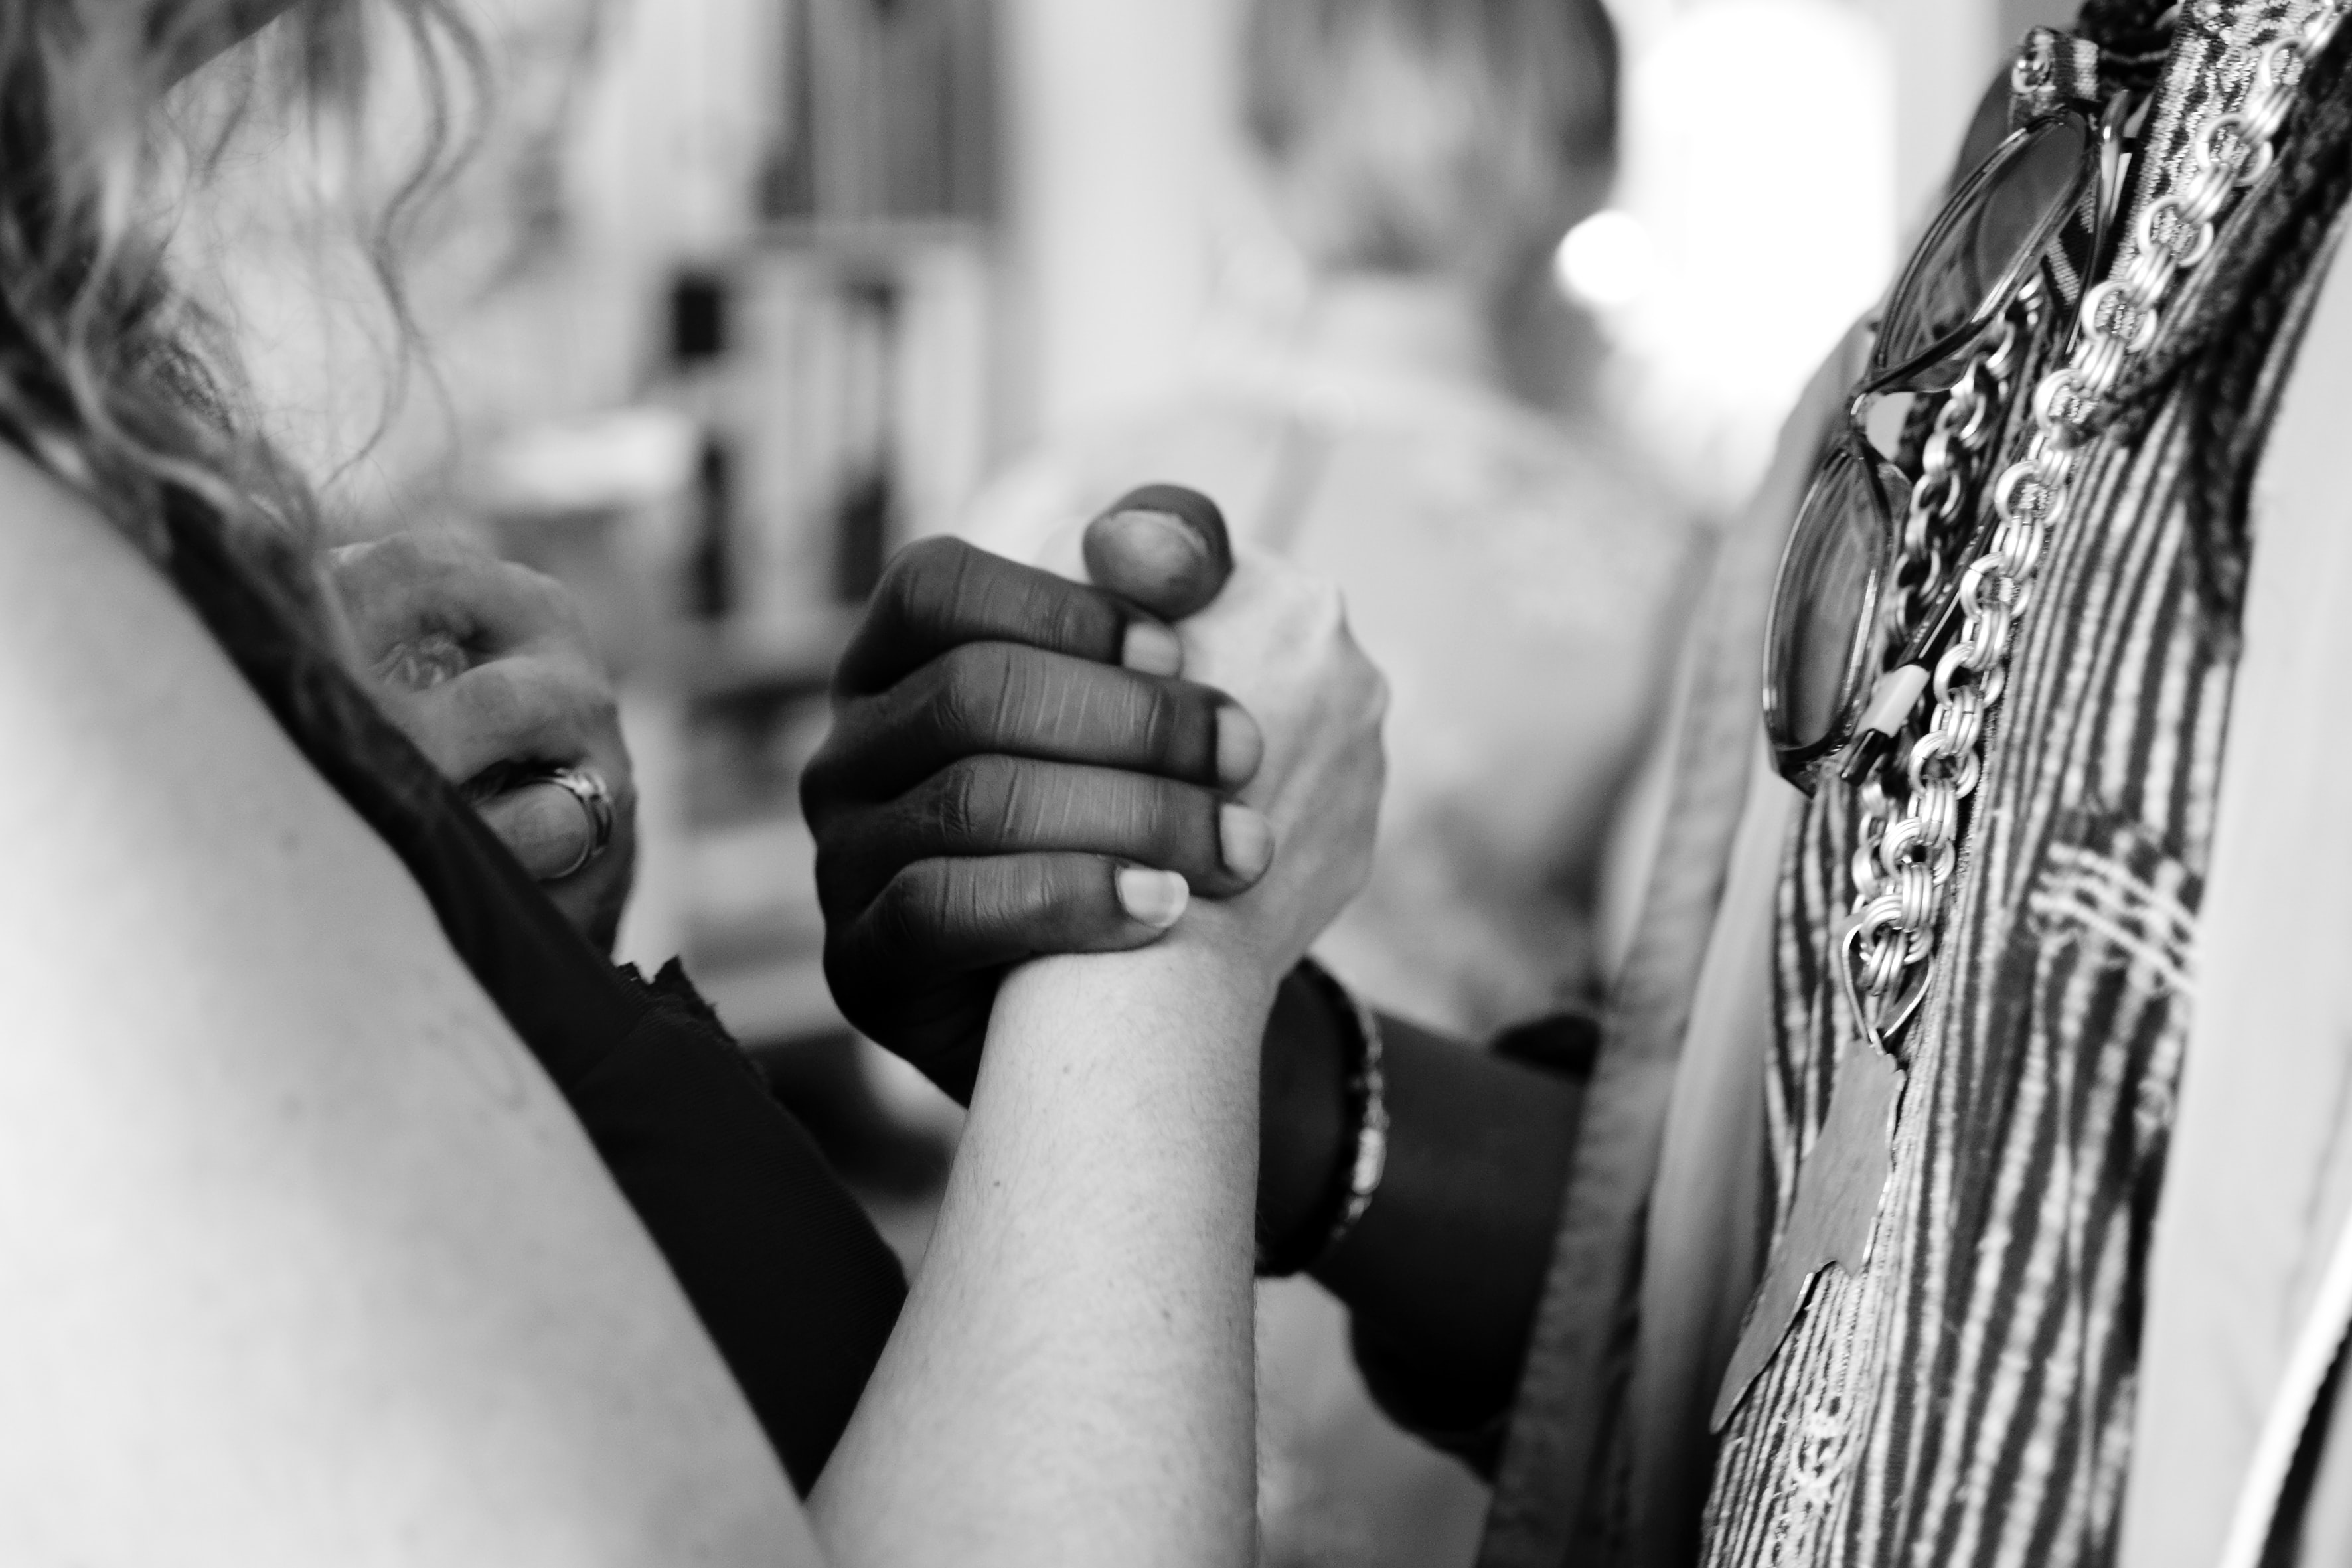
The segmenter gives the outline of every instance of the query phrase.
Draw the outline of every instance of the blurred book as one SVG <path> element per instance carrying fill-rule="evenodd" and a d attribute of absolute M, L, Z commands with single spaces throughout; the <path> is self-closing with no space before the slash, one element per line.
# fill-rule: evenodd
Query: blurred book
<path fill-rule="evenodd" d="M 791 0 L 785 32 L 785 102 L 766 172 L 763 205 L 770 218 L 852 221 L 887 218 L 985 218 L 992 209 L 994 178 L 993 7 L 989 0 Z"/>
<path fill-rule="evenodd" d="M 737 609 L 756 622 L 791 616 L 819 603 L 862 601 L 891 551 L 908 539 L 941 529 L 982 479 L 989 454 L 990 256 L 980 235 L 953 226 L 914 230 L 895 226 L 860 231 L 784 231 L 737 268 L 742 354 L 729 410 L 736 530 L 730 552 Z"/>
<path fill-rule="evenodd" d="M 772 118 L 756 198 L 762 221 L 751 237 L 699 255 L 673 279 L 660 398 L 694 423 L 689 543 L 679 554 L 677 602 L 695 624 L 676 652 L 686 805 L 678 859 L 683 946 L 700 983 L 747 1039 L 807 1038 L 842 1030 L 824 984 L 810 836 L 796 809 L 798 769 L 829 718 L 824 685 L 850 610 L 869 594 L 890 552 L 908 539 L 943 529 L 979 485 L 990 458 L 996 255 L 991 226 L 997 168 L 994 0 L 782 0 Z"/>

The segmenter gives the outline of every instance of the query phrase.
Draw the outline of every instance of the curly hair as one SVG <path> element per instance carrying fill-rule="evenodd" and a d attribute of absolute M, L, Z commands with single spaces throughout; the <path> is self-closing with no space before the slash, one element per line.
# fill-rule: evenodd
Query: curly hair
<path fill-rule="evenodd" d="M 175 195 L 209 172 L 244 117 L 264 102 L 282 103 L 314 120 L 355 115 L 363 102 L 373 21 L 354 0 L 303 0 L 273 22 L 274 0 L 23 0 L 0 9 L 0 434 L 84 498 L 153 559 L 164 554 L 163 501 L 179 490 L 215 510 L 234 542 L 256 557 L 285 563 L 303 554 L 316 525 L 310 489 L 243 417 L 242 376 L 225 334 L 172 279 L 165 259 Z M 391 0 L 380 8 L 425 62 L 427 143 L 377 216 L 371 252 L 396 315 L 406 321 L 390 260 L 404 225 L 459 153 L 447 66 L 481 77 L 479 50 L 446 0 Z"/>

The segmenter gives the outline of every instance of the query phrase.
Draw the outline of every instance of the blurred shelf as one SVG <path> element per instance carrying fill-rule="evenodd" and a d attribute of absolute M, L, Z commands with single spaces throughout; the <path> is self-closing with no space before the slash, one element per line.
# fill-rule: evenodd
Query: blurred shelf
<path fill-rule="evenodd" d="M 912 253 L 947 249 L 984 249 L 992 244 L 992 231 L 987 224 L 976 220 L 941 217 L 868 217 L 865 218 L 779 219 L 763 223 L 753 236 L 754 249 L 764 252 L 781 251 L 847 259 L 888 260 Z"/>

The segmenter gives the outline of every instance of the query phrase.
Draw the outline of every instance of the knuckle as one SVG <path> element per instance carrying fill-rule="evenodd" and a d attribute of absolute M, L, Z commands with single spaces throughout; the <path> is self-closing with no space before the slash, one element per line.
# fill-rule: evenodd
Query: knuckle
<path fill-rule="evenodd" d="M 884 887 L 869 907 L 865 919 L 873 944 L 887 952 L 908 953 L 932 950 L 950 923 L 955 902 L 954 882 L 946 861 L 926 860 L 901 868 Z"/>
<path fill-rule="evenodd" d="M 1065 648 L 1088 648 L 1099 640 L 1097 634 L 1101 617 L 1101 606 L 1090 597 L 1090 591 L 1073 586 L 1070 592 L 1062 592 L 1050 584 L 1039 584 L 1036 592 L 1052 599 L 1045 608 L 1051 647 Z"/>
<path fill-rule="evenodd" d="M 895 556 L 885 573 L 881 589 L 908 617 L 919 624 L 944 624 L 951 622 L 973 548 L 960 540 L 936 535 L 908 545 Z"/>
<path fill-rule="evenodd" d="M 934 535 L 909 543 L 900 550 L 890 563 L 889 572 L 902 578 L 928 576 L 944 571 L 950 574 L 961 569 L 961 563 L 974 550 L 965 541 L 948 535 Z"/>
<path fill-rule="evenodd" d="M 941 660 L 940 679 L 932 694 L 930 719 L 940 737 L 952 745 L 979 745 L 1000 734 L 1016 703 L 1020 682 L 1012 648 L 998 643 L 969 643 L 950 650 Z"/>
<path fill-rule="evenodd" d="M 1021 791 L 1019 765 L 1008 758 L 984 756 L 962 759 L 943 771 L 932 810 L 931 826 L 942 843 L 956 847 L 1003 845 L 1017 837 Z"/>

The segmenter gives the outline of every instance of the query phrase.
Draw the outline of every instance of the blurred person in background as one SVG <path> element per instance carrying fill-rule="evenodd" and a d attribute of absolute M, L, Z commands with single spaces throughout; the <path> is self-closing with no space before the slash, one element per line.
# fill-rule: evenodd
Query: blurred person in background
<path fill-rule="evenodd" d="M 2343 429 L 2352 403 L 2352 32 L 2342 0 L 2085 0 L 2074 31 L 2028 30 L 1962 146 L 1948 196 L 1877 312 L 1815 376 L 1752 505 L 1727 532 L 1693 637 L 1662 837 L 1641 921 L 1585 1073 L 1551 1078 L 1366 1016 L 1307 970 L 1269 1032 L 1260 1219 L 1344 1300 L 1391 1410 L 1496 1475 L 1484 1568 L 1614 1565 L 2246 1568 L 2352 1562 L 2352 1167 L 2345 1161 L 2352 847 L 2337 684 L 2352 653 Z M 841 966 L 844 994 L 930 998 L 929 1016 L 860 1007 L 877 1037 L 930 1057 L 944 1051 L 943 998 L 977 1017 L 986 988 L 940 952 L 1085 938 L 971 896 Z M 980 633 L 1073 723 L 1056 757 L 1108 764 L 1087 787 L 1005 762 L 1074 816 L 1132 786 L 1039 661 L 1014 661 L 1001 621 Z M 896 848 L 820 840 L 878 862 L 928 847 L 911 834 Z M 949 599 L 924 646 L 957 640 Z"/>
<path fill-rule="evenodd" d="M 1335 973 L 1381 1007 L 1474 1039 L 1510 1024 L 1591 1003 L 1608 971 L 1602 914 L 1613 832 L 1657 708 L 1697 533 L 1590 408 L 1599 335 L 1552 284 L 1551 260 L 1563 233 L 1602 204 L 1614 176 L 1618 126 L 1618 42 L 1601 0 L 1252 0 L 1241 16 L 1242 109 L 1265 204 L 1306 279 L 1285 320 L 1244 328 L 1167 402 L 1056 440 L 1001 477 L 971 510 L 966 536 L 1020 560 L 1140 479 L 1171 479 L 1217 497 L 1239 541 L 1280 554 L 1343 587 L 1353 628 L 1391 680 L 1389 786 L 1370 881 L 1316 949 Z M 1423 1565 L 1466 1560 L 1484 1506 L 1475 1480 L 1384 1423 L 1349 1365 L 1344 1320 L 1315 1291 L 1275 1289 L 1261 1301 L 1264 1506 L 1269 1561 Z"/>
<path fill-rule="evenodd" d="M 971 510 L 966 536 L 1019 560 L 1141 479 L 1166 479 L 1216 496 L 1241 542 L 1284 556 L 1342 586 L 1354 628 L 1391 679 L 1392 771 L 1371 883 L 1318 949 L 1337 972 L 1386 1006 L 1459 1032 L 1481 1033 L 1592 996 L 1605 970 L 1598 918 L 1610 831 L 1655 710 L 1670 645 L 1668 621 L 1693 553 L 1695 532 L 1582 405 L 1596 336 L 1549 286 L 1549 261 L 1563 232 L 1601 204 L 1612 181 L 1617 126 L 1616 38 L 1600 0 L 1254 0 L 1244 21 L 1244 109 L 1270 205 L 1312 278 L 1287 331 L 1214 360 L 1167 404 L 1058 440 L 1003 475 Z M 1537 380 L 1563 413 L 1532 400 Z"/>
<path fill-rule="evenodd" d="M 1055 613 L 1077 654 L 1128 698 L 1186 712 L 1195 856 L 1185 877 L 1069 855 L 1055 869 L 1129 913 L 1126 952 L 1041 967 L 1026 1002 L 1003 1006 L 944 1216 L 912 1300 L 887 1248 L 674 968 L 651 982 L 606 960 L 602 903 L 559 910 L 529 822 L 489 825 L 454 785 L 501 763 L 576 755 L 572 775 L 626 765 L 574 615 L 547 582 L 464 552 L 410 542 L 321 562 L 322 502 L 251 420 L 235 345 L 183 291 L 162 235 L 223 143 L 215 116 L 291 105 L 312 135 L 365 141 L 352 89 L 384 35 L 411 46 L 428 79 L 477 61 L 473 34 L 439 1 L 36 0 L 0 20 L 0 810 L 25 830 L 0 889 L 0 984 L 12 999 L 0 1109 L 0 1231 L 27 1285 L 1 1301 L 2 1559 L 410 1562 L 1245 1562 L 1250 1555 L 1248 1145 L 1259 1035 L 1278 976 L 1360 880 L 1378 800 L 1380 680 L 1349 643 L 1335 594 L 1265 562 L 1243 569 L 1265 593 L 1172 630 L 1106 595 L 999 563 L 1002 597 Z M 595 829 L 571 869 L 626 863 L 605 778 L 557 786 Z M 842 666 L 883 686 L 906 670 L 887 633 Z M 1188 885 L 1244 897 L 1181 922 Z"/>

